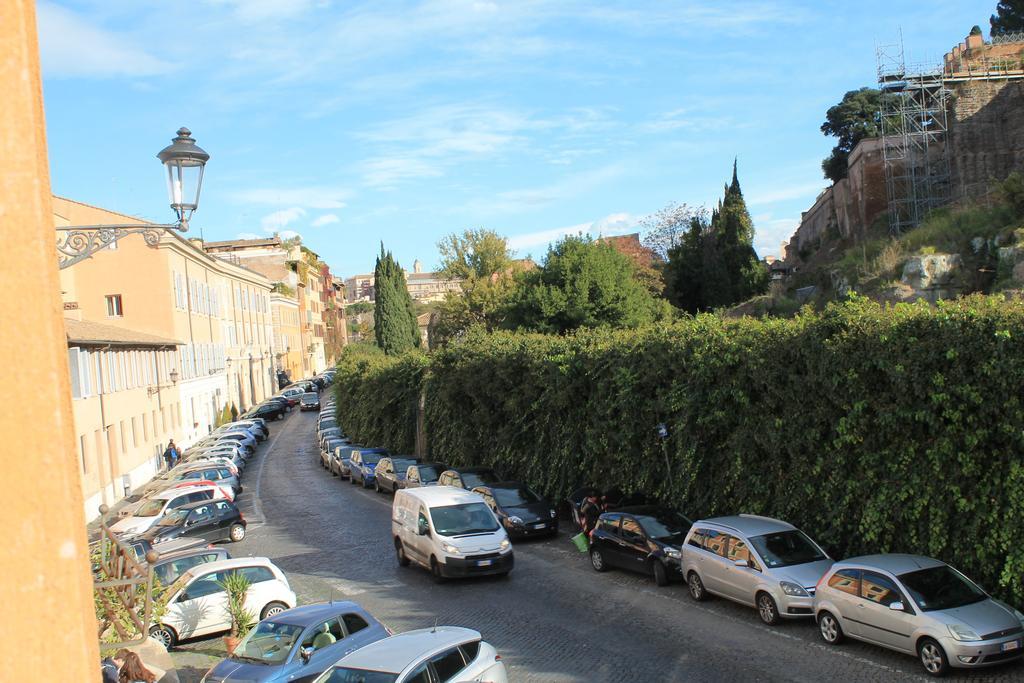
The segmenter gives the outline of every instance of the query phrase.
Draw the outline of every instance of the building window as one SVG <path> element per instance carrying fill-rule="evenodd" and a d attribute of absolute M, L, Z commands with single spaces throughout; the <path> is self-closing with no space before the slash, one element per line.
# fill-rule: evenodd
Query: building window
<path fill-rule="evenodd" d="M 123 317 L 122 297 L 119 293 L 114 295 L 108 295 L 105 297 L 108 317 Z"/>

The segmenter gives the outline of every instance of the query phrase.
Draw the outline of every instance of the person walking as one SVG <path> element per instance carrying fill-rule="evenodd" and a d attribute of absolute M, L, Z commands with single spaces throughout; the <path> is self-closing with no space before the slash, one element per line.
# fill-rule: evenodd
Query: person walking
<path fill-rule="evenodd" d="M 180 457 L 180 454 L 172 439 L 170 439 L 167 447 L 163 455 L 168 470 L 172 469 L 177 463 Z"/>
<path fill-rule="evenodd" d="M 119 672 L 124 663 L 124 654 L 127 650 L 122 649 L 110 657 L 104 658 L 101 662 L 101 669 L 102 683 L 119 683 Z"/>
<path fill-rule="evenodd" d="M 580 509 L 580 513 L 583 523 L 583 531 L 589 538 L 596 527 L 597 521 L 602 511 L 597 492 L 591 489 Z"/>
<path fill-rule="evenodd" d="M 147 669 L 137 654 L 131 651 L 125 651 L 123 662 L 118 675 L 118 683 L 156 683 L 158 677 L 152 672 Z"/>

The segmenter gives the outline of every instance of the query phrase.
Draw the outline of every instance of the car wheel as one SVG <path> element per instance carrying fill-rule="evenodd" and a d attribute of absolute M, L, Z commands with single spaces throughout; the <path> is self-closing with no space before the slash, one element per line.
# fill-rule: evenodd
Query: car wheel
<path fill-rule="evenodd" d="M 829 612 L 825 611 L 820 614 L 818 619 L 819 631 L 824 641 L 829 644 L 834 645 L 841 643 L 844 639 L 844 635 L 841 627 L 836 617 Z"/>
<path fill-rule="evenodd" d="M 761 592 L 757 598 L 757 603 L 758 613 L 761 619 L 766 625 L 773 626 L 778 624 L 780 618 L 777 606 L 773 598 L 767 593 Z"/>
<path fill-rule="evenodd" d="M 349 482 L 351 485 L 355 485 L 357 483 L 353 475 L 350 474 L 349 478 Z"/>
<path fill-rule="evenodd" d="M 430 561 L 430 565 L 431 573 L 433 578 L 436 583 L 442 583 L 446 580 L 442 572 L 440 565 L 434 556 L 432 556 Z"/>
<path fill-rule="evenodd" d="M 688 592 L 693 600 L 699 602 L 706 599 L 706 592 L 701 579 L 696 572 L 690 572 L 687 582 L 688 586 Z"/>
<path fill-rule="evenodd" d="M 383 493 L 383 491 L 380 485 L 378 480 L 375 480 L 374 487 L 375 491 L 379 494 Z"/>
<path fill-rule="evenodd" d="M 159 642 L 169 651 L 177 643 L 177 636 L 172 627 L 160 624 L 156 624 L 149 629 L 149 636 Z"/>
<path fill-rule="evenodd" d="M 245 536 L 246 531 L 244 526 L 240 524 L 233 524 L 230 529 L 229 535 L 232 542 L 238 542 L 243 540 Z"/>
<path fill-rule="evenodd" d="M 590 558 L 592 566 L 597 572 L 603 572 L 607 570 L 607 566 L 600 550 L 592 547 L 590 551 Z"/>
<path fill-rule="evenodd" d="M 929 638 L 924 638 L 918 644 L 918 653 L 921 664 L 929 675 L 936 677 L 946 676 L 950 669 L 947 657 L 943 649 L 939 643 L 933 639 Z"/>
<path fill-rule="evenodd" d="M 669 583 L 669 578 L 665 567 L 660 560 L 655 559 L 653 562 L 653 574 L 655 582 L 657 586 L 667 586 Z"/>
<path fill-rule="evenodd" d="M 275 601 L 267 604 L 261 612 L 261 620 L 275 616 L 287 610 L 288 606 L 284 603 Z"/>
<path fill-rule="evenodd" d="M 403 567 L 407 567 L 410 565 L 410 561 L 404 551 L 404 547 L 400 539 L 396 538 L 395 541 L 396 555 L 399 566 Z"/>

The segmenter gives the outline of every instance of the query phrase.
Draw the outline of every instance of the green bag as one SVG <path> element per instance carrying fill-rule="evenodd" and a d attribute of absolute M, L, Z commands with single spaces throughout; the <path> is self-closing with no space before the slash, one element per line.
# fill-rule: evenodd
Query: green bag
<path fill-rule="evenodd" d="M 587 553 L 589 549 L 589 541 L 587 535 L 583 532 L 580 533 L 570 538 L 581 553 Z"/>

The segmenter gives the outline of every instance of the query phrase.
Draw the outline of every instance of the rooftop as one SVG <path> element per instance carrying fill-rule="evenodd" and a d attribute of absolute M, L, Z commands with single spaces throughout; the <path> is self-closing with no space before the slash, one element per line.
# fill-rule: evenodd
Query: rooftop
<path fill-rule="evenodd" d="M 741 515 L 718 517 L 700 521 L 734 529 L 747 536 L 753 536 L 794 529 L 793 525 L 780 520 L 754 515 L 741 514 Z"/>
<path fill-rule="evenodd" d="M 906 554 L 878 554 L 848 558 L 836 564 L 843 566 L 856 566 L 881 569 L 896 575 L 914 571 L 944 565 L 941 561 L 923 556 Z"/>
<path fill-rule="evenodd" d="M 480 639 L 480 633 L 467 628 L 448 626 L 438 626 L 432 629 L 421 629 L 398 634 L 363 647 L 343 658 L 336 666 L 340 666 L 398 673 L 410 665 L 435 652 L 460 644 Z"/>
<path fill-rule="evenodd" d="M 183 342 L 164 338 L 145 333 L 96 322 L 65 319 L 66 336 L 69 343 L 131 346 L 182 346 Z"/>
<path fill-rule="evenodd" d="M 255 239 L 245 239 L 221 241 L 209 241 L 204 243 L 205 250 L 231 250 L 260 247 L 273 247 L 282 245 L 279 237 L 274 237 Z"/>

